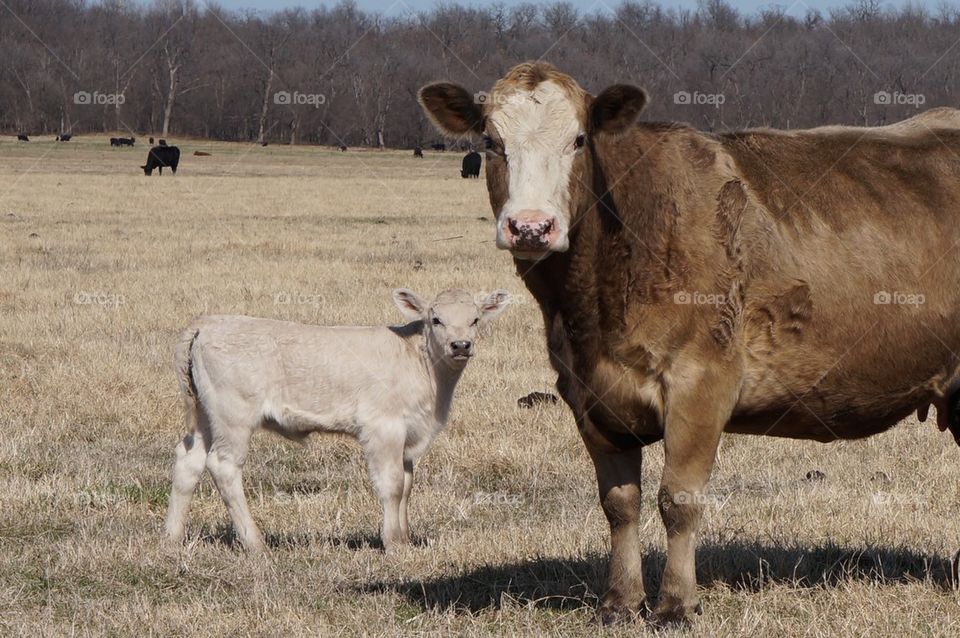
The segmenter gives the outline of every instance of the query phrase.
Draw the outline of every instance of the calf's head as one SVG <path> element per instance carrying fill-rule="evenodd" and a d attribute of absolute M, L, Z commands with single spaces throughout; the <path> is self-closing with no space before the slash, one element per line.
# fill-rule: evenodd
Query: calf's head
<path fill-rule="evenodd" d="M 394 300 L 404 317 L 411 321 L 423 321 L 428 352 L 436 360 L 442 360 L 453 367 L 463 367 L 474 352 L 474 342 L 480 327 L 500 314 L 510 301 L 510 294 L 503 290 L 494 291 L 480 301 L 466 290 L 454 289 L 442 291 L 432 303 L 427 303 L 410 290 L 398 289 L 393 292 Z"/>
<path fill-rule="evenodd" d="M 593 145 L 598 136 L 618 134 L 630 129 L 648 100 L 643 89 L 627 85 L 612 85 L 593 98 L 571 78 L 544 62 L 518 64 L 487 93 L 471 93 L 459 85 L 441 81 L 421 88 L 419 99 L 425 112 L 439 130 L 446 135 L 472 138 L 483 142 L 486 149 L 486 176 L 491 205 L 497 219 L 496 244 L 520 259 L 537 259 L 569 249 L 569 235 L 582 213 L 596 202 L 603 193 L 596 192 L 591 178 Z"/>

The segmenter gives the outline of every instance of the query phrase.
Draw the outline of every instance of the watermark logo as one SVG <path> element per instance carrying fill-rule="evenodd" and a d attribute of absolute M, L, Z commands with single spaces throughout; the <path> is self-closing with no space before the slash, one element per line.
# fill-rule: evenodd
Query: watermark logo
<path fill-rule="evenodd" d="M 75 293 L 73 297 L 73 303 L 80 305 L 90 305 L 119 307 L 125 303 L 125 297 L 121 294 L 98 291 L 93 292 L 81 290 Z"/>
<path fill-rule="evenodd" d="M 672 495 L 672 502 L 677 505 L 691 505 L 708 506 L 720 508 L 724 505 L 729 498 L 725 499 L 715 495 L 703 492 L 696 492 L 680 491 Z"/>
<path fill-rule="evenodd" d="M 885 91 L 879 91 L 874 94 L 873 98 L 875 104 L 884 106 L 901 105 L 908 105 L 917 108 L 925 104 L 926 99 L 924 94 L 903 93 L 898 91 L 891 92 Z"/>
<path fill-rule="evenodd" d="M 515 494 L 499 491 L 490 493 L 490 492 L 479 491 L 473 494 L 473 506 L 499 506 L 518 507 L 524 504 L 524 497 L 519 494 Z"/>
<path fill-rule="evenodd" d="M 706 93 L 682 91 L 677 91 L 673 97 L 674 103 L 678 105 L 702 105 L 713 106 L 717 108 L 725 103 L 725 95 L 722 93 Z"/>
<path fill-rule="evenodd" d="M 326 103 L 326 98 L 324 94 L 316 93 L 302 93 L 298 91 L 291 92 L 287 91 L 279 91 L 274 94 L 273 98 L 274 104 L 278 105 L 297 106 L 308 105 L 317 108 Z"/>
<path fill-rule="evenodd" d="M 101 93 L 96 91 L 92 92 L 83 91 L 79 91 L 73 94 L 74 105 L 123 105 L 125 102 L 125 96 L 121 93 Z"/>
<path fill-rule="evenodd" d="M 675 304 L 682 305 L 709 305 L 718 306 L 726 303 L 726 296 L 718 293 L 705 293 L 697 291 L 680 291 L 674 294 L 673 300 Z"/>
<path fill-rule="evenodd" d="M 507 95 L 498 94 L 492 95 L 485 91 L 474 92 L 474 102 L 479 105 L 492 104 L 498 105 L 517 104 L 521 103 L 524 99 L 522 95 L 514 93 Z"/>
<path fill-rule="evenodd" d="M 872 494 L 870 498 L 872 504 L 876 506 L 925 506 L 929 503 L 926 495 L 914 494 L 907 494 L 879 491 Z"/>
<path fill-rule="evenodd" d="M 917 306 L 925 304 L 925 296 L 921 293 L 915 293 L 899 291 L 890 292 L 882 290 L 874 293 L 873 302 L 876 305 L 896 305 Z"/>
<path fill-rule="evenodd" d="M 307 305 L 317 307 L 322 306 L 325 302 L 325 296 L 319 293 L 310 293 L 281 291 L 274 294 L 273 299 L 275 305 Z"/>

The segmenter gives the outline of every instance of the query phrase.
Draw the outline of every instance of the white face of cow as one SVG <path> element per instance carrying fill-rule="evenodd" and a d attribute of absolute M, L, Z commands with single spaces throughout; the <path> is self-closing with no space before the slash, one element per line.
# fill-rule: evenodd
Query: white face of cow
<path fill-rule="evenodd" d="M 577 105 L 564 89 L 552 81 L 545 81 L 530 90 L 519 89 L 507 96 L 501 96 L 487 120 L 485 138 L 489 170 L 506 172 L 503 176 L 507 190 L 507 199 L 497 214 L 496 243 L 499 248 L 509 250 L 519 259 L 537 259 L 550 253 L 566 251 L 569 245 L 568 232 L 572 221 L 571 200 L 571 178 L 575 158 L 583 149 L 585 133 L 579 118 Z"/>
<path fill-rule="evenodd" d="M 582 181 L 591 179 L 589 158 L 604 135 L 621 135 L 632 127 L 647 101 L 646 93 L 642 89 L 626 84 L 613 84 L 593 99 L 573 79 L 546 63 L 520 63 L 495 85 L 484 106 L 478 105 L 471 92 L 456 84 L 441 81 L 423 87 L 418 95 L 424 111 L 440 131 L 447 135 L 483 138 L 487 148 L 486 176 L 491 205 L 497 218 L 496 246 L 511 251 L 515 258 L 535 260 L 570 249 L 570 235 L 580 215 L 590 207 L 594 185 Z"/>

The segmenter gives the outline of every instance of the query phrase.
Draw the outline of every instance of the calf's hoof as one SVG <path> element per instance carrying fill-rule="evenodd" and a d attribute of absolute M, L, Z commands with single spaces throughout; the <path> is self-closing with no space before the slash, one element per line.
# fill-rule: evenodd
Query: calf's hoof
<path fill-rule="evenodd" d="M 675 596 L 662 596 L 648 619 L 653 626 L 660 628 L 687 627 L 692 624 L 693 616 L 702 614 L 702 605 L 698 600 L 690 604 L 686 604 L 679 598 Z"/>

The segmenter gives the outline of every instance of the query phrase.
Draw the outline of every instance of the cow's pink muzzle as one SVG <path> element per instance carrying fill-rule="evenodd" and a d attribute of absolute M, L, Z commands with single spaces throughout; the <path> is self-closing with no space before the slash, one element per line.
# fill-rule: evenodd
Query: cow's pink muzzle
<path fill-rule="evenodd" d="M 498 240 L 498 246 L 512 251 L 533 252 L 551 251 L 559 235 L 559 225 L 556 216 L 539 210 L 526 209 L 508 215 L 501 226 Z"/>

